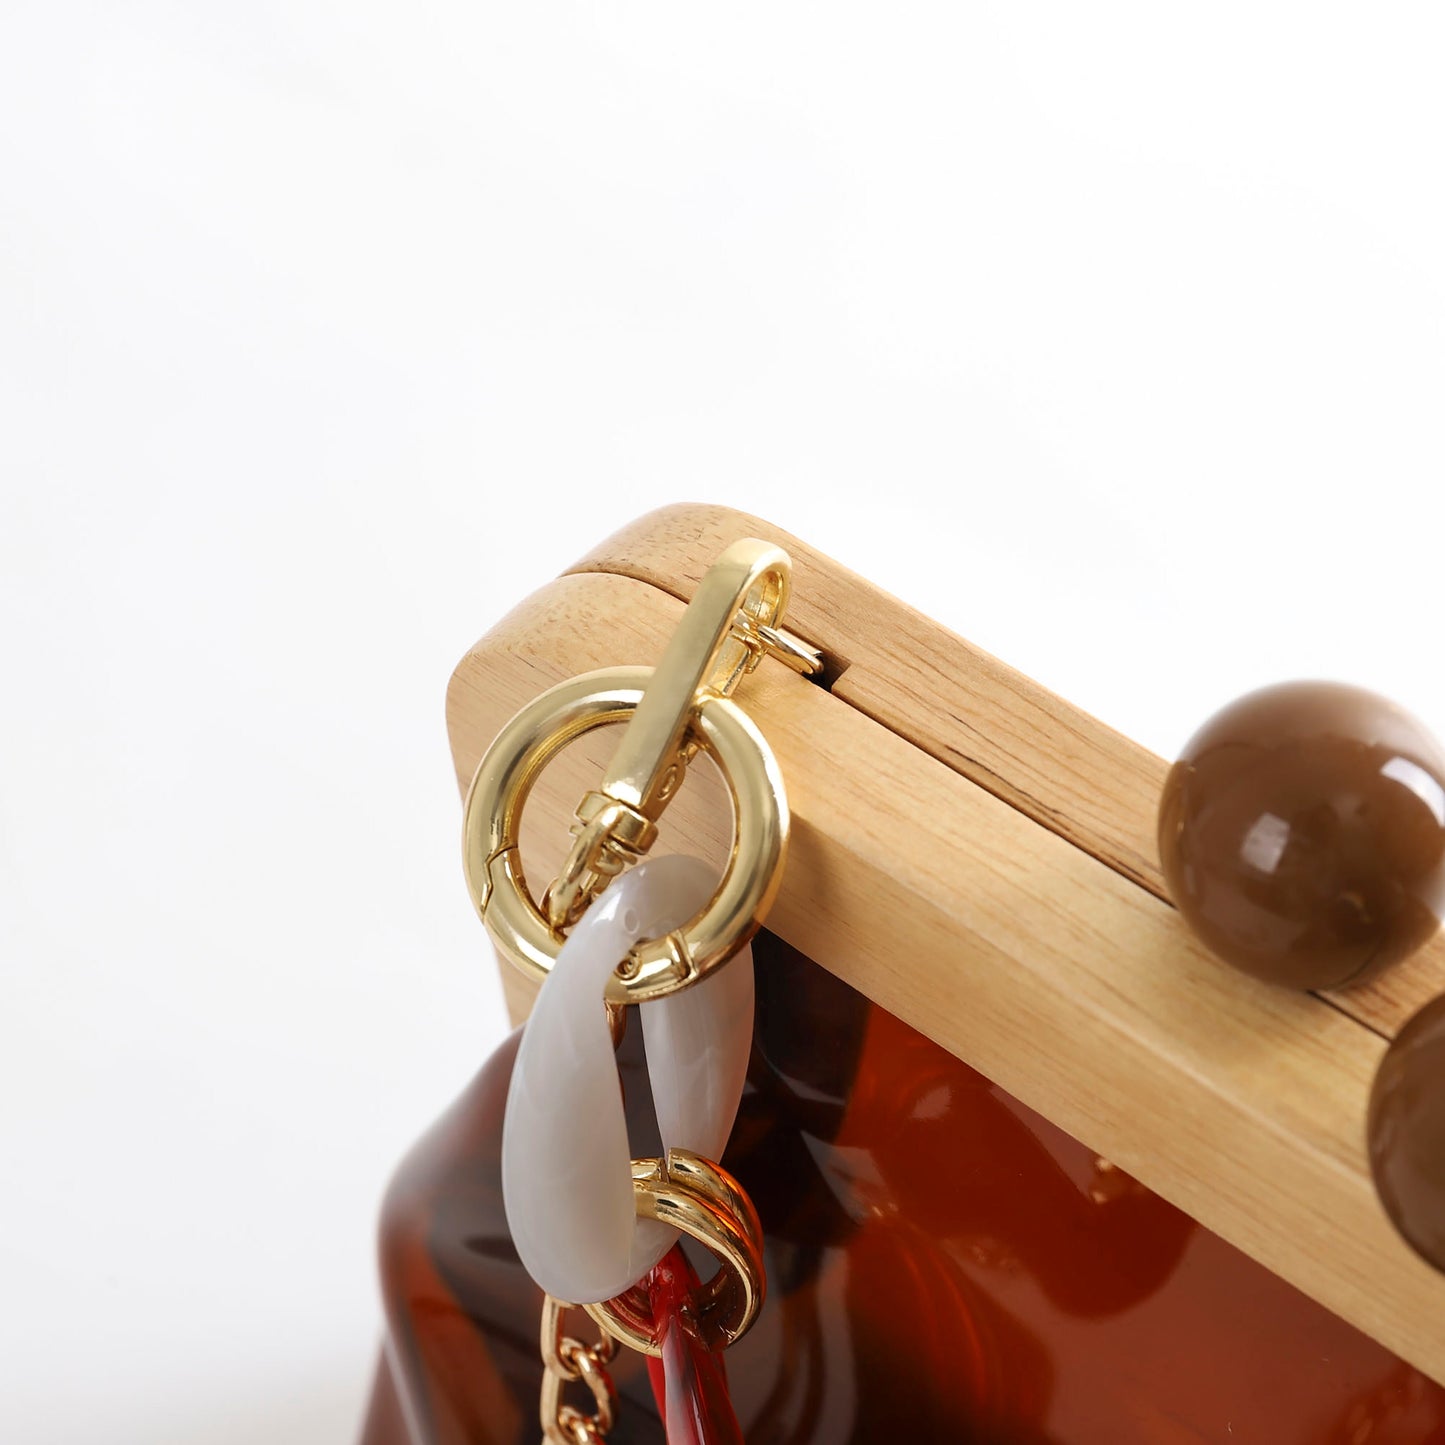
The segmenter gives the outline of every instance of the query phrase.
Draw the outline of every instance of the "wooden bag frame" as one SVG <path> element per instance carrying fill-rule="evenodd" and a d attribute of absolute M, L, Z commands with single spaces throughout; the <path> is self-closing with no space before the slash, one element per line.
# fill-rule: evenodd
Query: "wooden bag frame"
<path fill-rule="evenodd" d="M 1445 990 L 1445 942 L 1439 939 L 1377 984 L 1338 995 L 1296 994 L 1254 981 L 1217 963 L 1196 943 L 1167 901 L 1154 845 L 1155 805 L 1167 766 L 1162 760 L 769 523 L 722 507 L 686 504 L 650 513 L 603 542 L 571 570 L 527 599 L 469 651 L 450 680 L 446 715 L 458 782 L 464 791 L 486 746 L 518 707 L 555 682 L 596 667 L 656 662 L 701 574 L 728 542 L 751 535 L 783 544 L 795 564 L 788 628 L 822 649 L 829 667 L 819 684 L 766 659 L 739 696 L 779 756 L 794 820 L 788 867 L 768 928 L 1322 1304 L 1445 1385 L 1445 1279 L 1411 1253 L 1387 1221 L 1371 1185 L 1363 1140 L 1368 1089 L 1388 1040 L 1419 1005 Z M 573 807 L 596 778 L 610 742 L 592 734 L 546 771 L 529 802 L 521 848 L 529 877 L 546 877 L 565 849 Z M 691 781 L 666 815 L 673 845 L 720 856 L 731 826 L 720 789 Z M 503 978 L 514 1020 L 530 1007 L 531 987 L 509 968 Z"/>

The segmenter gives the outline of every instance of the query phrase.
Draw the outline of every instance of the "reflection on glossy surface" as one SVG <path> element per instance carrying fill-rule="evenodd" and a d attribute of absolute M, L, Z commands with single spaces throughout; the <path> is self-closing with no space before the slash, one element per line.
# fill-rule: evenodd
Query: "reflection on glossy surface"
<path fill-rule="evenodd" d="M 1368 1131 L 1369 1150 L 1374 1181 L 1385 1209 L 1405 1239 L 1433 1266 L 1445 1272 L 1445 997 L 1437 998 L 1416 1014 L 1393 1041 L 1377 1073 L 1372 1090 Z"/>
<path fill-rule="evenodd" d="M 1418 721 L 1392 702 L 1358 688 L 1333 683 L 1288 683 L 1254 692 L 1220 711 L 1195 734 L 1168 775 L 1160 806 L 1158 849 L 1172 899 L 1201 938 L 1221 959 L 1267 980 L 1299 988 L 1334 988 L 1361 982 L 1414 951 L 1434 933 L 1445 902 L 1445 752 Z"/>
<path fill-rule="evenodd" d="M 889 1440 L 1129 1445 L 1216 1442 L 1220 1445 L 1413 1445 L 1445 1440 L 1445 1392 L 1207 1232 L 927 1041 L 766 934 L 756 941 L 758 1012 L 750 1080 L 726 1162 L 755 1198 L 767 1238 L 769 1299 L 753 1331 L 726 1356 L 733 1402 L 749 1445 L 871 1445 Z M 533 1445 L 540 1371 L 536 1340 L 540 1303 L 505 1235 L 498 1182 L 498 1134 L 514 1042 L 509 1042 L 401 1167 L 384 1206 L 382 1258 L 394 1372 L 412 1422 L 408 1428 L 382 1392 L 363 1445 Z M 614 1371 L 623 1400 L 613 1445 L 663 1440 L 642 1358 L 622 1354 Z M 624 1043 L 622 1064 L 637 1153 L 653 1150 L 642 1124 L 649 1107 L 635 1028 Z"/>

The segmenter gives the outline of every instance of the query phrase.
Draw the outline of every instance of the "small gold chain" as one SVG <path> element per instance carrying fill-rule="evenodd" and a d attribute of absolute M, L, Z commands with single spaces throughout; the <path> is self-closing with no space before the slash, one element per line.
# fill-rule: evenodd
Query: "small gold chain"
<path fill-rule="evenodd" d="M 597 1345 L 589 1345 L 563 1333 L 565 1313 L 575 1307 L 549 1295 L 545 1298 L 541 1321 L 540 1340 L 544 1372 L 540 1403 L 540 1417 L 545 1445 L 603 1445 L 614 1423 L 617 1403 L 616 1390 L 606 1367 L 616 1354 L 617 1340 L 603 1328 Z M 590 1415 L 562 1401 L 563 1386 L 570 1382 L 582 1382 L 592 1395 L 593 1411 Z"/>

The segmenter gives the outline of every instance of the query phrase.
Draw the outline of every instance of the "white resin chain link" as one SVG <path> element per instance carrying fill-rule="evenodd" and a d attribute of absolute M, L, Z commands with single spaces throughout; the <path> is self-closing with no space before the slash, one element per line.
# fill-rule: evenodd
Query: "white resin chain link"
<path fill-rule="evenodd" d="M 596 1303 L 619 1295 L 642 1277 L 676 1241 L 678 1231 L 636 1216 L 629 1146 L 611 1031 L 603 1004 L 607 980 L 637 942 L 665 935 L 689 921 L 708 901 L 717 885 L 713 871 L 696 858 L 668 856 L 644 861 L 609 885 L 573 928 L 545 980 L 519 1046 L 506 1108 L 502 1152 L 503 1193 L 509 1227 L 522 1264 L 547 1294 L 577 1304 Z M 747 948 L 692 988 L 640 1006 L 649 1075 L 664 1149 L 678 1147 L 716 1161 L 728 1141 L 741 1095 L 751 1046 L 754 996 L 751 948 Z"/>

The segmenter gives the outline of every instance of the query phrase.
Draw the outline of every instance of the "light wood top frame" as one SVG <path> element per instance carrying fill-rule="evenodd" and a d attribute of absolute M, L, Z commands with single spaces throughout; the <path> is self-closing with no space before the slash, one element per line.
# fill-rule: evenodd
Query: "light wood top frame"
<path fill-rule="evenodd" d="M 767 660 L 738 695 L 779 755 L 794 820 L 788 869 L 768 927 L 1256 1259 L 1445 1385 L 1445 1281 L 1399 1241 L 1376 1200 L 1365 1161 L 1364 1124 L 1369 1084 L 1388 1039 L 1424 1001 L 1445 990 L 1445 944 L 1439 940 L 1374 986 L 1331 996 L 1295 995 L 1232 972 L 1203 952 L 1167 903 L 1154 845 L 1155 807 L 1166 763 L 769 523 L 725 508 L 687 504 L 651 514 L 625 528 L 512 612 L 460 662 L 448 691 L 448 723 L 459 784 L 464 790 L 486 745 L 516 709 L 552 683 L 596 667 L 656 661 L 700 575 L 728 542 L 751 535 L 782 543 L 795 563 L 788 628 L 823 650 L 829 666 L 822 686 Z M 530 877 L 547 877 L 565 850 L 572 807 L 597 777 L 611 742 L 592 734 L 545 773 L 528 807 L 521 848 Z M 730 826 L 722 791 L 698 773 L 666 815 L 673 845 L 721 856 Z M 530 989 L 508 970 L 504 979 L 515 1017 L 526 1013 Z"/>

